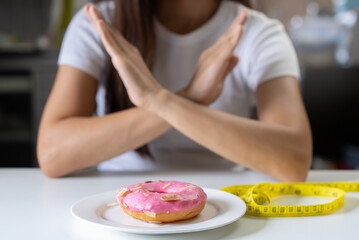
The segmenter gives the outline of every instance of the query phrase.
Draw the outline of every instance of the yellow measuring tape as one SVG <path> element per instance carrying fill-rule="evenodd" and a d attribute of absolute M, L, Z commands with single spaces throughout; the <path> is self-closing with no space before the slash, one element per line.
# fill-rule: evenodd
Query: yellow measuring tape
<path fill-rule="evenodd" d="M 359 191 L 359 183 L 349 182 L 335 182 L 331 183 L 279 183 L 275 184 L 269 183 L 262 183 L 255 185 L 239 185 L 222 188 L 221 190 L 231 193 L 238 196 L 246 203 L 247 207 L 246 215 L 262 217 L 292 217 L 313 216 L 330 214 L 339 208 L 344 204 L 344 200 L 345 192 L 352 192 Z M 270 206 L 272 197 L 282 196 L 283 195 L 311 196 L 322 197 L 327 197 L 334 198 L 334 200 L 328 203 L 311 205 L 295 206 Z M 262 205 L 266 203 L 268 205 Z"/>

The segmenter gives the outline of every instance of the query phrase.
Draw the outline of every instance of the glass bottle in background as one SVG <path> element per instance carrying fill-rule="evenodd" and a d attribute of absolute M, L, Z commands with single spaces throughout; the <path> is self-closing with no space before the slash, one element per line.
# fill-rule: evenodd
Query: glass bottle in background
<path fill-rule="evenodd" d="M 323 14 L 321 12 L 320 6 L 315 2 L 310 2 L 306 8 L 306 16 L 301 16 L 299 15 L 292 17 L 288 25 L 288 31 L 291 38 L 297 51 L 300 62 L 303 66 L 318 67 L 326 67 L 335 65 L 335 51 L 339 34 L 339 26 L 332 15 L 327 13 Z"/>
<path fill-rule="evenodd" d="M 51 2 L 50 13 L 50 18 L 49 35 L 51 43 L 54 47 L 59 48 L 61 45 L 62 39 L 68 25 L 71 20 L 72 14 L 72 7 L 73 5 L 72 0 L 66 0 L 60 1 L 56 0 L 52 0 Z"/>
<path fill-rule="evenodd" d="M 75 13 L 86 4 L 91 1 L 87 0 L 64 0 L 60 1 L 56 0 L 51 1 L 51 11 L 50 27 L 51 42 L 55 47 L 60 48 L 62 41 L 63 37 L 70 22 Z"/>
<path fill-rule="evenodd" d="M 341 65 L 346 67 L 357 66 L 359 65 L 359 0 L 332 0 L 335 8 L 335 18 L 340 26 L 340 32 L 335 55 L 336 61 Z"/>
<path fill-rule="evenodd" d="M 70 23 L 72 16 L 73 0 L 63 0 L 62 13 L 62 14 L 59 26 L 57 32 L 56 36 L 57 36 L 56 42 L 56 46 L 59 47 L 61 46 L 62 39 L 64 35 L 68 25 Z"/>

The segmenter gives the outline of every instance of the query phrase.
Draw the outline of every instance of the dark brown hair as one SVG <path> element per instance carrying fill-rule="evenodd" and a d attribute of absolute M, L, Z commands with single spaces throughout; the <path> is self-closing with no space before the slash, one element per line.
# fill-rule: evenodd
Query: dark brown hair
<path fill-rule="evenodd" d="M 154 57 L 155 47 L 155 42 L 154 25 L 153 20 L 158 2 L 155 0 L 115 0 L 115 18 L 113 24 L 131 44 L 138 48 L 147 66 L 151 69 Z M 134 107 L 133 103 L 131 102 L 121 79 L 111 63 L 109 66 L 109 72 L 106 83 L 106 109 L 107 113 L 111 113 L 128 109 Z M 147 145 L 145 145 L 135 150 L 142 155 L 150 155 Z M 234 2 L 239 2 L 249 7 L 251 7 L 250 0 L 234 0 Z"/>

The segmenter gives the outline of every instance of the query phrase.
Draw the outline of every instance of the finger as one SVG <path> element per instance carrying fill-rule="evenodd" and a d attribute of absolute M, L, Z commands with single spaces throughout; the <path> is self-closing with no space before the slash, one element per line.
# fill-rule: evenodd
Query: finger
<path fill-rule="evenodd" d="M 248 13 L 246 9 L 244 9 L 240 11 L 240 12 L 237 16 L 233 21 L 231 26 L 230 27 L 219 39 L 216 43 L 215 49 L 216 48 L 220 45 L 224 45 L 228 46 L 229 43 L 232 50 L 234 50 L 234 48 L 238 43 L 243 33 L 243 26 L 246 22 L 248 17 Z M 222 46 L 218 48 L 223 48 L 223 46 Z"/>
<path fill-rule="evenodd" d="M 231 26 L 230 27 L 227 31 L 227 33 L 231 34 L 237 27 L 237 26 L 241 24 L 241 20 L 242 10 L 236 17 L 233 21 Z"/>
<path fill-rule="evenodd" d="M 227 68 L 223 71 L 221 79 L 224 81 L 229 73 L 234 69 L 237 64 L 238 64 L 239 60 L 238 56 L 234 55 L 232 55 L 228 61 L 228 63 Z"/>
<path fill-rule="evenodd" d="M 103 20 L 98 20 L 100 21 L 97 21 L 96 25 L 99 30 L 99 33 L 102 41 L 104 45 L 106 50 L 112 58 L 119 57 L 123 56 L 123 51 L 116 42 L 112 34 L 111 35 L 107 26 Z"/>
<path fill-rule="evenodd" d="M 232 52 L 234 49 L 238 44 L 243 34 L 243 25 L 238 25 L 234 32 L 233 33 L 230 39 L 229 40 L 230 45 L 229 43 L 229 45 L 231 49 Z"/>
<path fill-rule="evenodd" d="M 105 29 L 106 27 L 106 31 L 108 35 L 113 38 L 118 38 L 117 34 L 114 33 L 118 32 L 109 24 L 107 22 L 102 15 L 98 10 L 96 6 L 92 5 L 86 5 L 84 10 L 88 18 L 94 26 L 99 34 L 101 33 L 100 24 L 99 26 L 98 21 L 102 21 L 103 22 L 102 24 Z"/>
<path fill-rule="evenodd" d="M 231 25 L 223 35 L 223 36 L 222 40 L 226 40 L 225 39 L 230 37 L 236 30 L 239 25 L 241 25 L 241 24 L 243 20 L 242 20 L 244 17 L 242 13 L 242 10 L 236 17 L 233 21 Z"/>
<path fill-rule="evenodd" d="M 98 24 L 96 23 L 100 20 L 104 21 L 107 26 L 108 24 L 108 27 L 111 27 L 106 21 L 95 5 L 88 5 L 90 4 L 86 5 L 84 9 L 85 11 L 85 13 L 90 22 L 91 22 L 99 34 L 100 32 L 100 30 Z"/>
<path fill-rule="evenodd" d="M 230 33 L 224 41 L 223 40 L 218 44 L 220 49 L 223 49 L 222 52 L 226 57 L 230 54 L 232 54 L 235 48 L 238 44 L 243 34 L 244 27 L 243 25 L 247 20 L 247 12 L 246 10 L 242 10 L 241 12 L 234 21 L 237 25 L 233 25 L 234 27 L 230 29 Z"/>
<path fill-rule="evenodd" d="M 90 19 L 91 17 L 89 13 L 90 4 L 86 4 L 84 7 L 84 11 L 86 16 L 87 16 L 88 20 L 92 21 Z"/>
<path fill-rule="evenodd" d="M 123 47 L 123 49 L 127 49 L 131 48 L 132 45 L 128 42 L 118 30 L 114 28 L 109 24 L 107 22 L 102 15 L 98 10 L 96 6 L 92 5 L 88 5 L 85 9 L 85 13 L 87 10 L 87 16 L 88 14 L 90 21 L 96 26 L 94 27 L 98 26 L 96 24 L 97 21 L 102 20 L 104 23 L 108 31 L 108 34 L 112 35 L 117 41 L 118 41 L 119 45 Z M 96 28 L 99 33 L 100 29 Z"/>
<path fill-rule="evenodd" d="M 92 7 L 92 5 L 88 4 L 84 7 L 84 9 L 85 13 L 88 19 L 94 26 L 96 25 L 96 21 L 95 16 L 92 12 L 93 12 Z"/>
<path fill-rule="evenodd" d="M 232 55 L 231 59 L 230 60 L 227 72 L 227 74 L 229 73 L 235 68 L 239 61 L 239 57 L 235 55 Z"/>
<path fill-rule="evenodd" d="M 238 29 L 238 26 L 242 26 L 246 23 L 248 16 L 248 11 L 246 9 L 242 9 L 238 15 L 237 16 L 232 23 L 231 27 L 226 31 L 230 33 L 231 33 L 236 30 L 237 27 Z"/>
<path fill-rule="evenodd" d="M 247 9 L 242 9 L 240 12 L 239 18 L 239 22 L 242 26 L 243 25 L 247 22 L 248 18 L 248 13 Z"/>
<path fill-rule="evenodd" d="M 98 15 L 94 12 L 97 10 L 94 10 L 95 6 L 89 4 L 84 7 L 84 9 L 85 13 L 88 19 L 95 28 L 98 33 L 100 33 L 100 30 L 98 25 L 97 22 L 99 19 L 98 20 Z"/>
<path fill-rule="evenodd" d="M 232 44 L 233 45 L 237 45 L 242 36 L 243 32 L 244 25 L 246 22 L 248 18 L 248 13 L 246 9 L 242 9 L 239 14 L 234 21 L 230 29 L 228 30 L 230 31 L 229 34 L 230 41 Z"/>
<path fill-rule="evenodd" d="M 129 50 L 134 48 L 134 46 L 126 40 L 124 36 L 117 30 L 112 27 L 108 27 L 109 33 L 114 37 L 121 47 L 125 52 L 128 52 Z"/>
<path fill-rule="evenodd" d="M 102 20 L 105 21 L 105 19 L 104 18 L 95 5 L 90 5 L 89 10 L 90 15 L 94 21 Z"/>
<path fill-rule="evenodd" d="M 123 61 L 125 57 L 125 54 L 123 50 L 118 44 L 114 38 L 112 34 L 110 34 L 109 30 L 106 25 L 104 21 L 100 20 L 99 20 L 97 24 L 98 24 L 98 28 L 100 29 L 100 36 L 106 50 L 110 56 L 112 61 L 113 65 L 118 72 L 120 72 Z"/>
<path fill-rule="evenodd" d="M 236 35 L 235 33 L 231 38 L 226 41 L 221 42 L 221 43 L 216 46 L 214 51 L 216 56 L 222 60 L 230 58 L 238 44 L 243 32 L 243 27 L 239 25 L 236 31 Z"/>

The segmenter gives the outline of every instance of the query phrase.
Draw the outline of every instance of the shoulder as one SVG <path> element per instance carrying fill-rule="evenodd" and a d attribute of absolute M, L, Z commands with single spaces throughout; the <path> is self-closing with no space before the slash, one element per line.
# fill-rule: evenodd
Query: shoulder
<path fill-rule="evenodd" d="M 248 12 L 248 19 L 244 27 L 244 31 L 237 50 L 238 50 L 243 57 L 243 55 L 247 56 L 247 60 L 255 60 L 259 58 L 257 57 L 263 56 L 268 53 L 272 53 L 275 51 L 277 51 L 283 55 L 288 55 L 292 54 L 293 47 L 285 28 L 283 24 L 279 21 L 275 19 L 270 18 L 264 14 L 260 12 L 253 9 L 248 8 L 241 4 L 231 1 L 225 3 L 229 4 L 233 10 L 235 17 L 239 14 L 241 10 L 246 9 Z"/>
<path fill-rule="evenodd" d="M 236 16 L 244 7 L 248 12 L 248 19 L 245 25 L 243 34 L 239 44 L 236 50 L 238 55 L 241 56 L 241 70 L 246 79 L 248 85 L 254 92 L 260 84 L 268 80 L 283 76 L 293 76 L 299 79 L 299 68 L 296 53 L 290 39 L 287 34 L 285 28 L 281 22 L 277 20 L 269 18 L 264 14 L 258 11 L 251 9 L 249 9 L 242 5 L 234 2 L 228 2 L 228 4 L 232 4 Z"/>
<path fill-rule="evenodd" d="M 230 5 L 233 10 L 234 8 L 234 15 L 237 16 L 241 10 L 246 9 L 248 12 L 248 19 L 244 31 L 243 38 L 248 38 L 252 40 L 255 38 L 262 36 L 263 37 L 267 37 L 273 34 L 286 34 L 285 28 L 281 22 L 275 19 L 270 18 L 263 13 L 253 9 L 247 7 L 239 3 L 231 1 L 228 1 L 226 4 Z"/>
<path fill-rule="evenodd" d="M 95 5 L 103 16 L 106 21 L 110 23 L 112 23 L 114 18 L 115 12 L 115 5 L 114 1 L 104 1 L 96 4 Z M 86 23 L 90 25 L 90 23 L 87 19 L 86 15 L 83 8 L 81 8 L 75 15 L 72 20 L 71 23 L 72 24 L 80 22 Z"/>

